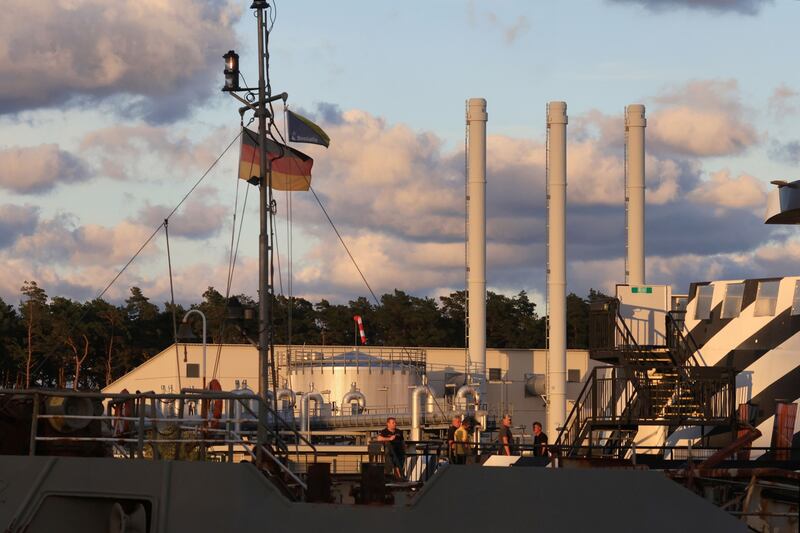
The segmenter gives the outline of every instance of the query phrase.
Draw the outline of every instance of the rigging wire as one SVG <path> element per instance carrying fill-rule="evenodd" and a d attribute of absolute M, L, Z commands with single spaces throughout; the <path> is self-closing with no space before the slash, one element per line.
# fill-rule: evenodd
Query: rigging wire
<path fill-rule="evenodd" d="M 244 214 L 246 210 L 250 187 L 246 187 L 245 191 L 238 232 L 236 239 L 235 247 L 232 247 L 232 256 L 226 288 L 226 298 L 225 313 L 227 313 L 229 299 L 228 297 L 234 276 L 240 242 L 245 219 Z M 217 377 L 218 368 L 221 355 L 221 342 L 217 352 L 213 370 L 212 377 Z M 224 325 L 221 334 L 221 336 L 224 332 Z M 226 323 L 223 320 L 223 325 Z"/>
<path fill-rule="evenodd" d="M 288 290 L 287 317 L 287 340 L 288 350 L 291 351 L 293 326 L 292 322 L 293 318 L 293 213 L 292 196 L 291 191 L 287 190 L 286 193 L 287 228 L 286 226 L 287 252 L 287 286 Z M 288 138 L 287 104 L 284 101 L 283 112 L 283 122 L 285 138 Z"/>
<path fill-rule="evenodd" d="M 162 221 L 154 230 L 133 255 L 105 287 L 95 296 L 95 300 L 101 299 L 155 237 L 161 229 L 166 225 Z M 205 171 L 178 203 L 165 218 L 165 221 L 169 220 L 177 211 L 217 164 L 239 138 L 242 134 L 241 129 L 227 146 Z M 41 359 L 37 365 L 31 372 L 32 375 L 40 371 L 51 355 L 49 352 Z M 81 323 L 89 311 L 89 307 L 87 306 L 77 320 L 71 326 L 67 334 L 71 334 L 77 324 Z"/>
<path fill-rule="evenodd" d="M 178 390 L 182 390 L 181 384 L 180 361 L 177 333 L 177 312 L 175 304 L 173 280 L 169 239 L 168 224 L 168 219 L 164 218 L 163 224 L 165 233 L 167 256 L 170 287 L 170 291 L 172 318 L 174 339 L 176 362 L 176 366 L 178 382 Z"/>
<path fill-rule="evenodd" d="M 376 304 L 380 305 L 380 302 L 357 262 L 333 221 L 321 200 L 308 179 L 306 178 L 309 188 L 316 201 L 338 238 L 365 285 L 369 291 Z M 277 133 L 282 143 L 286 142 L 282 134 L 277 129 Z M 277 141 L 273 135 L 273 140 Z"/>

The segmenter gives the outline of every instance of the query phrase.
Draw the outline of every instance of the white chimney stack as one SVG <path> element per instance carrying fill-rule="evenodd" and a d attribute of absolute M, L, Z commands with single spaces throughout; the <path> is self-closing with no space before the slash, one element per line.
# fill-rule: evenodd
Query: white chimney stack
<path fill-rule="evenodd" d="M 646 125 L 645 106 L 640 104 L 633 104 L 626 107 L 625 114 L 626 142 L 625 180 L 626 184 L 625 197 L 626 203 L 627 245 L 626 276 L 626 283 L 630 285 L 645 285 L 645 241 L 644 237 L 645 187 L 645 129 Z"/>
<path fill-rule="evenodd" d="M 550 438 L 553 442 L 558 434 L 558 428 L 562 426 L 566 417 L 566 252 L 566 145 L 567 107 L 565 102 L 550 102 L 547 107 L 547 194 L 548 216 L 548 257 L 547 274 L 548 322 L 547 384 L 548 388 L 546 430 Z"/>
<path fill-rule="evenodd" d="M 467 271 L 468 311 L 468 355 L 472 368 L 467 369 L 468 374 L 477 378 L 481 387 L 485 380 L 486 364 L 486 213 L 486 124 L 488 117 L 486 110 L 486 100 L 482 98 L 472 98 L 468 100 L 466 117 L 468 129 L 467 165 Z"/>

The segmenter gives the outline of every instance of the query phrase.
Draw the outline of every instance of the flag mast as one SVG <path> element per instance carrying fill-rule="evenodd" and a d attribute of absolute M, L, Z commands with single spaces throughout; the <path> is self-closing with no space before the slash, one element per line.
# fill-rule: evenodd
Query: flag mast
<path fill-rule="evenodd" d="M 239 110 L 242 115 L 248 110 L 253 110 L 258 121 L 259 165 L 259 270 L 258 293 L 259 302 L 258 325 L 258 339 L 259 393 L 266 401 L 269 397 L 270 375 L 272 379 L 272 407 L 277 413 L 277 397 L 274 389 L 278 386 L 274 356 L 274 343 L 272 323 L 274 292 L 273 242 L 274 238 L 273 217 L 275 206 L 272 188 L 272 165 L 267 156 L 267 122 L 273 118 L 267 108 L 268 104 L 274 101 L 288 99 L 288 94 L 284 92 L 273 96 L 266 82 L 268 63 L 268 48 L 269 29 L 265 22 L 265 11 L 271 7 L 266 0 L 253 0 L 250 7 L 256 11 L 258 34 L 258 88 L 239 87 L 239 73 L 238 56 L 233 50 L 226 53 L 225 83 L 224 90 L 245 105 Z M 251 98 L 242 98 L 236 92 L 246 92 Z M 257 92 L 257 103 L 252 101 L 252 92 Z"/>

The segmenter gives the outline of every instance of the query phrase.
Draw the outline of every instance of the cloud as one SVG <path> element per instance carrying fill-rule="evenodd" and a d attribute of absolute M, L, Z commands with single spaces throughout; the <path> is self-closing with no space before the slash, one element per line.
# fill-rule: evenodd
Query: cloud
<path fill-rule="evenodd" d="M 37 194 L 50 191 L 59 184 L 66 184 L 84 181 L 90 177 L 90 171 L 88 165 L 80 158 L 66 151 L 60 149 L 57 144 L 43 144 L 38 146 L 24 147 L 11 147 L 0 150 L 0 187 L 16 193 L 25 194 Z"/>
<path fill-rule="evenodd" d="M 203 240 L 213 237 L 219 233 L 224 224 L 224 219 L 228 213 L 227 209 L 216 201 L 215 191 L 205 188 L 198 188 L 182 207 L 169 219 L 169 229 L 170 235 L 195 240 Z M 162 223 L 166 216 L 172 211 L 173 207 L 164 205 L 152 205 L 148 203 L 138 212 L 137 219 L 146 226 L 155 227 Z"/>
<path fill-rule="evenodd" d="M 775 88 L 770 98 L 768 104 L 769 112 L 776 118 L 780 120 L 792 115 L 797 114 L 800 109 L 798 106 L 798 99 L 799 93 L 784 83 Z"/>
<path fill-rule="evenodd" d="M 351 110 L 337 115 L 338 124 L 320 123 L 334 139 L 329 150 L 317 149 L 314 185 L 370 283 L 379 292 L 399 288 L 430 295 L 443 288 L 464 286 L 464 155 L 460 149 L 450 149 L 432 133 L 415 131 L 401 124 L 392 124 L 363 111 Z M 650 258 L 693 255 L 701 257 L 746 253 L 775 236 L 774 229 L 763 225 L 758 213 L 764 190 L 757 177 L 744 173 L 734 177 L 723 170 L 706 179 L 699 157 L 650 150 L 646 159 L 647 187 L 647 253 Z M 542 139 L 522 139 L 506 136 L 488 137 L 487 190 L 488 273 L 490 288 L 542 292 L 546 257 L 545 146 Z M 568 161 L 568 258 L 577 270 L 598 261 L 616 265 L 625 252 L 623 118 L 592 111 L 569 118 L 575 125 L 569 132 Z M 295 197 L 295 227 L 321 239 L 304 258 L 297 258 L 295 291 L 344 300 L 367 291 L 344 251 L 335 242 L 330 229 L 309 197 L 298 193 Z M 574 282 L 578 293 L 598 285 L 588 279 Z"/>
<path fill-rule="evenodd" d="M 154 168 L 168 168 L 170 173 L 169 178 L 180 177 L 193 170 L 205 169 L 214 161 L 222 147 L 220 139 L 232 138 L 236 134 L 227 128 L 216 128 L 207 136 L 199 140 L 191 138 L 186 131 L 166 126 L 136 125 L 129 125 L 105 128 L 88 133 L 81 141 L 80 150 L 85 157 L 94 161 L 98 174 L 115 179 L 124 180 L 154 178 Z"/>
<path fill-rule="evenodd" d="M 737 208 L 756 208 L 762 211 L 766 203 L 766 190 L 763 183 L 752 176 L 745 174 L 732 178 L 729 170 L 722 170 L 711 174 L 710 179 L 699 184 L 698 187 L 688 193 L 687 197 L 690 201 L 722 207 Z"/>
<path fill-rule="evenodd" d="M 197 104 L 205 100 L 220 82 L 221 53 L 237 44 L 233 26 L 240 16 L 242 6 L 230 0 L 188 0 L 181 2 L 167 2 L 159 0 L 122 0 L 110 3 L 104 0 L 60 0 L 45 3 L 22 0 L 6 0 L 0 26 L 0 113 L 14 113 L 25 110 L 66 105 L 93 105 L 100 101 L 111 103 L 110 108 L 124 115 L 142 117 L 151 122 L 168 122 L 184 116 Z"/>
<path fill-rule="evenodd" d="M 800 163 L 800 141 L 790 141 L 786 143 L 782 143 L 778 141 L 773 141 L 772 145 L 769 152 L 771 156 L 779 160 L 792 165 L 796 165 Z"/>
<path fill-rule="evenodd" d="M 460 146 L 451 147 L 433 132 L 416 130 L 360 110 L 345 110 L 326 105 L 311 113 L 332 138 L 330 149 L 310 145 L 305 148 L 315 159 L 313 185 L 374 290 L 380 294 L 398 287 L 420 295 L 434 295 L 464 286 L 464 152 Z M 682 283 L 710 277 L 773 270 L 780 262 L 754 258 L 755 251 L 775 242 L 778 254 L 789 233 L 761 223 L 759 209 L 764 189 L 758 177 L 746 172 L 721 170 L 707 175 L 701 156 L 653 148 L 651 143 L 646 160 L 647 186 L 646 229 L 649 281 Z M 581 294 L 622 281 L 625 244 L 623 117 L 592 111 L 570 117 L 568 160 L 567 252 L 570 271 L 569 290 Z M 543 293 L 546 258 L 545 127 L 541 125 L 542 137 L 531 139 L 497 135 L 488 137 L 487 181 L 488 283 L 493 291 Z M 68 214 L 37 221 L 34 232 L 21 232 L 0 251 L 0 285 L 17 291 L 20 280 L 33 278 L 76 294 L 96 295 L 98 280 L 109 280 L 168 213 L 168 205 L 136 203 L 135 212 L 125 221 L 113 226 L 82 224 Z M 326 297 L 340 302 L 368 292 L 310 193 L 292 193 L 295 237 L 294 293 L 311 299 Z M 193 302 L 199 297 L 197 288 L 215 284 L 221 291 L 226 277 L 227 239 L 217 230 L 225 225 L 225 209 L 212 189 L 199 189 L 171 221 L 170 231 L 176 238 L 175 290 Z M 155 127 L 120 132 L 119 140 L 100 145 L 102 150 L 141 150 L 134 156 L 140 159 L 163 143 L 173 143 L 162 156 L 191 161 L 200 141 L 168 136 Z M 163 275 L 148 275 L 148 256 L 143 267 L 137 262 L 111 294 L 122 299 L 134 282 L 156 300 L 168 296 L 168 279 Z M 243 257 L 234 282 L 245 291 L 255 295 L 256 258 Z M 278 194 L 280 250 L 284 250 L 283 195 Z M 656 105 L 657 112 L 669 110 L 676 102 Z M 87 140 L 83 153 L 95 157 Z M 148 247 L 146 251 L 153 259 L 158 248 Z"/>
<path fill-rule="evenodd" d="M 662 94 L 655 99 L 662 106 L 648 115 L 647 141 L 650 148 L 661 154 L 674 154 L 698 157 L 720 156 L 740 154 L 759 142 L 759 134 L 745 118 L 745 110 L 740 101 L 738 83 L 734 80 L 704 80 L 692 82 Z"/>
<path fill-rule="evenodd" d="M 498 30 L 502 34 L 505 41 L 508 45 L 513 45 L 517 39 L 529 31 L 531 26 L 530 22 L 526 16 L 520 15 L 510 23 L 503 20 L 493 11 L 485 11 L 479 14 L 475 8 L 475 2 L 471 0 L 468 4 L 467 9 L 467 14 L 469 22 L 472 27 L 477 27 L 479 21 L 484 22 L 491 28 Z"/>
<path fill-rule="evenodd" d="M 676 8 L 698 9 L 716 12 L 731 12 L 746 15 L 757 15 L 765 5 L 773 3 L 773 0 L 608 0 L 617 3 L 638 4 L 652 11 L 661 12 Z"/>
<path fill-rule="evenodd" d="M 14 243 L 20 236 L 32 234 L 35 230 L 39 219 L 39 212 L 36 207 L 27 205 L 21 206 L 10 204 L 4 204 L 0 206 L 0 249 L 6 248 Z"/>
<path fill-rule="evenodd" d="M 152 232 L 151 228 L 124 221 L 111 227 L 94 224 L 79 225 L 75 216 L 68 214 L 60 214 L 48 220 L 40 220 L 34 233 L 21 236 L 8 251 L 9 256 L 24 257 L 32 262 L 54 265 L 63 265 L 71 267 L 84 267 L 97 264 L 121 264 L 127 261 Z"/>

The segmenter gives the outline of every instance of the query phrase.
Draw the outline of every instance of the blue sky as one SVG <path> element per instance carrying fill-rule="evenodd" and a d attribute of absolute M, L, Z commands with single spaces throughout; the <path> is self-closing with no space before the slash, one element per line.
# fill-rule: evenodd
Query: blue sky
<path fill-rule="evenodd" d="M 332 135 L 331 147 L 298 146 L 315 158 L 314 185 L 372 284 L 380 294 L 398 287 L 420 295 L 436 295 L 463 287 L 463 147 L 465 98 L 482 96 L 489 101 L 488 212 L 490 288 L 512 294 L 524 289 L 540 300 L 544 285 L 544 114 L 548 100 L 566 100 L 569 114 L 569 288 L 579 294 L 621 282 L 624 229 L 622 178 L 623 108 L 629 103 L 644 103 L 648 111 L 648 280 L 685 291 L 690 280 L 795 274 L 800 245 L 792 228 L 763 227 L 760 220 L 770 179 L 795 179 L 800 156 L 800 74 L 793 63 L 799 2 L 731 0 L 592 0 L 565 2 L 494 1 L 325 2 L 279 0 L 270 49 L 273 89 L 290 93 L 289 105 L 312 116 Z M 237 102 L 219 91 L 223 52 L 237 49 L 247 81 L 255 83 L 255 23 L 247 3 L 238 0 L 140 1 L 60 0 L 44 3 L 10 0 L 0 26 L 0 273 L 0 298 L 16 303 L 22 281 L 35 279 L 51 294 L 87 300 L 100 291 L 233 138 L 238 128 Z M 241 208 L 246 186 L 235 182 L 237 149 L 234 145 L 170 223 L 177 298 L 195 302 L 208 285 L 225 288 L 234 198 Z M 310 196 L 295 192 L 293 199 L 294 293 L 343 301 L 367 292 Z M 136 284 L 158 303 L 169 296 L 164 240 L 161 233 L 107 295 L 117 302 Z M 255 294 L 257 205 L 250 195 L 233 291 Z M 287 285 L 285 197 L 278 195 L 282 285 Z"/>

